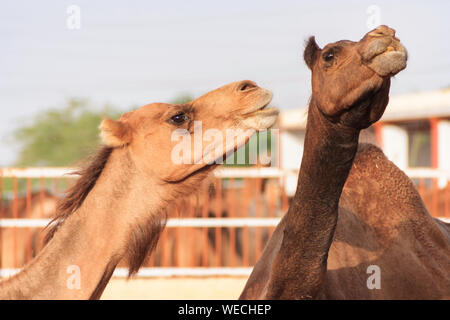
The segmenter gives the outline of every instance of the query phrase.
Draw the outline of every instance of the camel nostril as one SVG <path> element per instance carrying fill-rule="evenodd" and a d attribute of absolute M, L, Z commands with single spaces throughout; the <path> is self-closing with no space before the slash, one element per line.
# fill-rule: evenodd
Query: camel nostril
<path fill-rule="evenodd" d="M 238 91 L 246 91 L 257 87 L 257 85 L 255 83 L 251 82 L 245 82 L 241 83 L 238 87 Z"/>

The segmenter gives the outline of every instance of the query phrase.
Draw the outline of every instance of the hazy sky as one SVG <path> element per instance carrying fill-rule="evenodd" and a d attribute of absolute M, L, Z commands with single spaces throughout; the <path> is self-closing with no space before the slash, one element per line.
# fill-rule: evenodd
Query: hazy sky
<path fill-rule="evenodd" d="M 309 35 L 315 35 L 320 46 L 342 39 L 359 40 L 368 30 L 367 22 L 373 17 L 367 9 L 374 4 L 380 11 L 380 22 L 396 29 L 398 36 L 409 51 L 408 68 L 393 80 L 391 94 L 443 88 L 450 85 L 450 1 L 260 1 L 191 1 L 55 1 L 1 1 L 0 10 L 0 156 L 0 165 L 10 165 L 16 155 L 10 137 L 13 129 L 31 119 L 33 115 L 48 108 L 62 106 L 68 97 L 84 97 L 99 105 L 108 102 L 126 111 L 131 106 L 172 99 L 181 93 L 190 93 L 196 96 L 232 81 L 250 79 L 274 91 L 273 104 L 282 109 L 301 107 L 306 104 L 310 92 L 309 73 L 301 58 L 304 41 Z M 80 29 L 72 30 L 67 27 L 67 9 L 71 4 L 80 7 Z"/>

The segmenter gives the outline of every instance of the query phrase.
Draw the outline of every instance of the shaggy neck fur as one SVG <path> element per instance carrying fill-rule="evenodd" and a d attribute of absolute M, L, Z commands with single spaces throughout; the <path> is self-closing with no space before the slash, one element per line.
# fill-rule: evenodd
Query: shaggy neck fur
<path fill-rule="evenodd" d="M 54 230 L 49 232 L 51 239 L 40 254 L 18 274 L 0 283 L 0 299 L 76 299 L 99 298 L 119 261 L 124 258 L 128 259 L 131 274 L 137 271 L 156 244 L 165 219 L 164 208 L 166 204 L 160 194 L 170 194 L 149 177 L 140 174 L 131 160 L 126 147 L 112 150 L 103 149 L 91 165 L 84 170 L 83 175 L 74 187 L 69 191 L 68 198 L 60 204 L 60 215 L 56 219 Z M 80 271 L 79 288 L 70 284 L 74 279 L 74 267 Z"/>
<path fill-rule="evenodd" d="M 306 299 L 314 297 L 320 287 L 321 281 L 326 270 L 327 256 L 337 222 L 339 199 L 357 150 L 359 130 L 330 122 L 322 113 L 312 97 L 309 110 L 303 157 L 300 171 L 297 191 L 284 220 L 285 228 L 282 242 L 279 253 L 273 264 L 267 291 L 266 298 L 271 299 L 295 298 Z"/>

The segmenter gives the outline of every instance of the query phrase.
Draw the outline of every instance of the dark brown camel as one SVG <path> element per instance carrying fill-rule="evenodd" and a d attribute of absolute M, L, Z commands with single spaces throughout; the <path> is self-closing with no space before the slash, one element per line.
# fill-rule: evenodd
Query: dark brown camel
<path fill-rule="evenodd" d="M 341 41 L 319 48 L 312 36 L 309 40 L 304 53 L 305 60 L 312 72 L 312 96 L 310 101 L 304 151 L 296 194 L 287 213 L 279 224 L 254 269 L 241 295 L 240 299 L 393 299 L 450 298 L 450 226 L 431 218 L 410 179 L 387 159 L 377 147 L 365 144 L 358 146 L 358 137 L 361 129 L 366 128 L 381 117 L 387 104 L 391 77 L 406 67 L 407 54 L 392 29 L 382 26 L 365 35 L 359 42 Z"/>

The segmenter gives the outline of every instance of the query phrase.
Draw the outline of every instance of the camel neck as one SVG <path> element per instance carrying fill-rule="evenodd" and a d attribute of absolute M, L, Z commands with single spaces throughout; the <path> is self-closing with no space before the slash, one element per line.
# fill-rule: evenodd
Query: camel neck
<path fill-rule="evenodd" d="M 336 213 L 340 196 L 344 185 L 350 171 L 355 156 L 357 151 L 358 144 L 359 130 L 334 123 L 324 116 L 312 98 L 308 114 L 306 133 L 305 136 L 303 157 L 300 169 L 296 193 L 291 207 L 295 217 L 303 216 L 315 213 L 307 208 L 311 206 L 315 207 L 322 206 L 330 208 L 333 213 Z"/>
<path fill-rule="evenodd" d="M 145 180 L 146 189 L 141 187 L 145 184 L 130 163 L 125 150 L 116 150 L 112 153 L 95 185 L 78 209 L 68 216 L 53 237 L 36 258 L 32 261 L 18 274 L 0 283 L 0 298 L 7 299 L 78 299 L 99 298 L 119 261 L 124 257 L 127 247 L 127 242 L 134 225 L 142 217 L 151 215 L 152 211 L 158 211 L 158 202 L 153 192 L 148 192 L 152 185 L 151 181 Z M 130 203 L 133 209 L 130 213 Z"/>
<path fill-rule="evenodd" d="M 343 126 L 332 122 L 324 116 L 312 97 L 309 109 L 303 155 L 296 193 L 284 218 L 285 226 L 283 239 L 280 251 L 273 265 L 267 295 L 268 299 L 285 298 L 291 299 L 296 298 L 306 299 L 314 297 L 317 293 L 326 270 L 327 255 L 332 241 L 337 221 L 339 200 L 343 187 L 348 176 L 356 153 L 358 144 L 359 130 Z"/>

